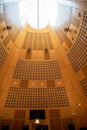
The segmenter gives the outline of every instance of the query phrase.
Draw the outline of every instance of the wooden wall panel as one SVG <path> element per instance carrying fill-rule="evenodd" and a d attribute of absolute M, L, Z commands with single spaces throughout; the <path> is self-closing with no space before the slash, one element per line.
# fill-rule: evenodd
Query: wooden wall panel
<path fill-rule="evenodd" d="M 54 108 L 63 107 L 67 107 L 69 106 L 69 102 L 67 96 L 66 91 L 64 87 L 50 88 L 28 88 L 18 87 L 20 88 L 15 87 L 11 87 L 9 91 L 5 106 L 5 107 L 10 108 L 15 108 L 13 107 L 18 108 Z M 24 113 L 26 112 L 18 111 L 17 109 L 15 116 L 16 117 L 24 117 Z"/>
<path fill-rule="evenodd" d="M 26 111 L 24 110 L 15 110 L 15 114 L 14 118 L 25 118 Z"/>
<path fill-rule="evenodd" d="M 22 46 L 23 49 L 27 49 L 28 48 L 29 38 L 30 36 L 28 32 L 27 32 Z"/>
<path fill-rule="evenodd" d="M 65 118 L 67 119 L 62 119 L 63 126 L 63 130 L 69 130 L 68 127 L 69 124 L 73 124 L 73 120 L 70 118 Z"/>
<path fill-rule="evenodd" d="M 71 17 L 71 25 L 72 23 L 75 27 L 79 28 L 80 27 L 80 23 L 81 21 L 75 17 Z"/>
<path fill-rule="evenodd" d="M 32 55 L 32 53 L 31 48 L 29 48 L 26 50 L 25 59 L 31 59 Z"/>
<path fill-rule="evenodd" d="M 56 117 L 56 119 L 60 118 L 60 110 L 56 110 L 52 109 L 53 110 L 49 110 L 50 119 L 55 119 Z"/>
<path fill-rule="evenodd" d="M 86 48 L 87 44 L 86 46 L 87 39 L 86 38 L 87 29 L 86 25 L 87 17 L 87 12 L 85 12 L 84 15 L 83 20 L 80 31 L 77 38 L 75 43 L 71 49 L 67 56 L 68 56 L 69 59 L 71 64 L 72 64 L 72 66 L 75 71 L 76 72 L 80 70 L 81 69 L 86 66 L 87 62 L 86 56 L 87 58 L 87 54 L 86 50 L 87 52 Z"/>
<path fill-rule="evenodd" d="M 44 59 L 46 60 L 50 60 L 50 54 L 47 48 L 46 50 L 45 48 L 44 53 Z"/>
<path fill-rule="evenodd" d="M 33 45 L 33 50 L 37 50 L 38 42 L 38 35 L 34 34 L 33 33 L 34 37 L 33 36 L 34 40 Z"/>
<path fill-rule="evenodd" d="M 45 35 L 47 40 L 49 50 L 50 49 L 54 49 L 52 41 L 49 33 L 48 33 Z"/>
<path fill-rule="evenodd" d="M 15 27 L 11 33 L 11 38 L 13 41 L 14 42 L 15 42 L 17 38 L 21 31 L 21 29 L 16 27 Z"/>
<path fill-rule="evenodd" d="M 83 67 L 82 70 L 85 76 L 87 77 L 87 65 Z"/>
<path fill-rule="evenodd" d="M 28 80 L 21 80 L 20 83 L 20 87 L 22 87 L 27 88 L 28 86 Z"/>
<path fill-rule="evenodd" d="M 87 95 L 87 78 L 83 79 L 81 82 L 80 80 L 81 87 L 86 97 Z"/>
<path fill-rule="evenodd" d="M 14 120 L 13 125 L 13 126 L 12 130 L 22 130 L 23 129 L 24 121 L 25 120 Z"/>
<path fill-rule="evenodd" d="M 31 48 L 32 50 L 33 42 L 33 34 L 31 33 L 29 33 L 30 37 L 29 36 L 28 48 Z"/>
<path fill-rule="evenodd" d="M 61 120 L 59 119 L 51 119 L 50 122 L 50 130 L 62 130 Z M 64 130 L 66 130 L 65 128 Z"/>
<path fill-rule="evenodd" d="M 9 126 L 9 130 L 11 130 L 12 124 L 12 120 L 6 120 L 2 119 L 0 122 L 0 130 L 2 130 L 2 126 L 8 125 Z"/>
<path fill-rule="evenodd" d="M 38 80 L 36 79 L 40 80 L 39 79 L 43 80 L 47 79 L 45 80 L 52 80 L 60 78 L 62 78 L 62 74 L 61 74 L 59 65 L 57 60 L 47 61 L 36 61 L 22 60 L 18 60 L 16 66 L 15 71 L 13 77 L 13 78 L 17 79 L 28 80 Z"/>
<path fill-rule="evenodd" d="M 42 38 L 42 34 L 37 34 L 39 35 L 38 46 L 38 50 L 43 50 L 43 43 Z"/>
<path fill-rule="evenodd" d="M 65 34 L 61 28 L 60 27 L 57 31 L 56 29 L 56 34 L 57 34 L 60 41 L 62 43 L 65 41 L 69 49 L 70 47 L 71 49 L 72 43 L 68 38 L 66 34 Z"/>
<path fill-rule="evenodd" d="M 6 47 L 9 43 L 11 39 L 11 34 L 8 34 L 8 35 L 3 41 L 4 46 Z"/>
<path fill-rule="evenodd" d="M 55 80 L 47 80 L 47 87 L 56 87 L 55 84 Z"/>

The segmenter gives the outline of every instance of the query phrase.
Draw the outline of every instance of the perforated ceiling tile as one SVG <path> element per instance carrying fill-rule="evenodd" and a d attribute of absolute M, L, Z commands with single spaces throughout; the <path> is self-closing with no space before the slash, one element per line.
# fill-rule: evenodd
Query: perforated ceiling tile
<path fill-rule="evenodd" d="M 62 78 L 62 77 L 58 63 L 58 62 L 57 60 L 49 61 L 44 62 L 46 61 L 36 61 L 22 60 L 18 60 L 16 66 L 15 71 L 13 77 L 13 78 L 17 79 L 26 80 L 51 80 L 55 79 Z"/>
<path fill-rule="evenodd" d="M 0 66 L 1 68 L 6 59 L 8 54 L 4 46 L 0 43 Z"/>
<path fill-rule="evenodd" d="M 81 26 L 80 31 L 77 38 L 75 43 L 68 54 L 69 55 L 67 55 L 75 71 L 76 72 L 83 68 L 86 64 L 87 62 L 86 58 L 87 54 L 86 49 L 86 42 L 87 44 L 86 40 L 87 42 L 86 38 L 87 28 L 86 24 L 87 20 L 87 13 L 84 13 L 83 21 Z"/>
<path fill-rule="evenodd" d="M 69 106 L 69 104 L 66 92 L 64 87 L 52 88 L 26 88 L 20 87 L 22 88 L 11 87 L 8 93 L 7 99 L 6 102 L 5 107 L 20 108 L 50 108 L 50 107 L 54 108 L 61 107 L 65 107 Z"/>

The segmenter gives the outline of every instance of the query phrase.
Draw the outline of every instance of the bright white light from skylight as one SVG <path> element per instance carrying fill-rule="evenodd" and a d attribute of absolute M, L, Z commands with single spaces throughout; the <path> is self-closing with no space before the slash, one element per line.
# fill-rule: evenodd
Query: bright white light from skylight
<path fill-rule="evenodd" d="M 57 18 L 57 0 L 19 0 L 19 13 L 21 20 L 22 25 L 23 25 L 27 22 L 28 24 L 34 28 L 39 29 L 43 28 L 49 24 L 53 27 L 55 27 L 55 22 Z"/>

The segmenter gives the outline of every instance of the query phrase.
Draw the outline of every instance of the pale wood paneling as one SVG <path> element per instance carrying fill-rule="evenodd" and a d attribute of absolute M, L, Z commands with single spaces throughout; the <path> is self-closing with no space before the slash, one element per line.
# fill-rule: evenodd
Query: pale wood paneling
<path fill-rule="evenodd" d="M 32 54 L 31 49 L 32 48 L 29 48 L 26 50 L 25 59 L 31 59 Z"/>
<path fill-rule="evenodd" d="M 85 67 L 83 68 L 82 69 L 83 73 L 78 72 L 78 75 L 74 73 L 74 72 L 70 64 L 63 47 L 62 48 L 62 44 L 64 40 L 66 45 L 70 50 L 72 46 L 72 45 L 65 35 L 68 33 L 62 33 L 65 26 L 69 25 L 68 21 L 60 28 L 60 31 L 57 38 L 56 33 L 51 29 L 45 28 L 45 30 L 39 30 L 37 31 L 31 28 L 26 29 L 21 31 L 17 33 L 16 37 L 12 38 L 11 36 L 9 39 L 10 41 L 13 40 L 12 44 L 12 48 L 10 49 L 9 54 L 6 60 L 5 64 L 0 72 L 0 89 L 1 87 L 0 96 L 0 110 L 4 108 L 10 110 L 15 110 L 15 108 L 19 108 L 19 112 L 22 109 L 29 111 L 29 108 L 36 109 L 40 109 L 45 108 L 46 110 L 50 109 L 52 115 L 51 116 L 52 120 L 49 119 L 49 110 L 47 114 L 46 120 L 40 122 L 43 124 L 48 124 L 52 123 L 50 126 L 50 130 L 67 130 L 68 128 L 68 123 L 73 123 L 71 118 L 73 117 L 72 113 L 75 113 L 75 118 L 73 119 L 77 119 L 78 128 L 81 126 L 87 127 L 87 121 L 86 115 L 87 117 L 87 111 L 86 98 L 83 94 L 81 88 L 80 89 L 79 79 L 83 80 L 86 76 L 86 71 Z M 20 86 L 20 82 L 19 78 L 12 81 L 13 72 L 16 64 L 16 62 L 19 58 L 23 60 L 26 56 L 25 52 L 21 48 L 24 46 L 25 51 L 26 51 L 28 47 L 29 49 L 33 50 L 31 58 L 31 62 L 40 60 L 44 63 L 44 48 L 47 47 L 50 53 L 49 54 L 51 60 L 54 60 L 54 56 L 53 58 L 54 53 L 56 58 L 59 62 L 60 69 L 62 73 L 62 77 L 57 78 L 56 87 L 54 88 L 47 88 L 47 78 L 47 74 L 43 75 L 44 69 L 44 68 L 41 63 L 41 68 L 40 65 L 35 73 L 35 68 L 37 65 L 33 67 L 33 70 L 30 76 L 32 76 L 32 80 L 29 80 L 29 87 L 31 87 L 31 89 L 26 87 L 27 88 L 24 87 L 26 83 L 23 80 L 23 86 L 19 87 Z M 13 130 L 22 129 L 22 125 L 24 124 L 24 121 L 16 119 L 13 124 Z M 33 122 L 29 120 L 29 114 L 27 111 L 27 115 L 23 116 L 23 119 L 24 119 L 26 124 L 30 124 L 31 125 L 30 130 L 32 129 L 32 124 Z M 80 22 L 76 17 L 71 20 L 73 24 L 74 25 L 79 28 Z M 11 114 L 12 115 L 7 115 L 3 114 L 3 118 L 13 118 L 14 112 L 9 114 Z M 54 66 L 53 72 L 52 70 L 48 75 L 52 74 L 55 75 L 56 71 Z M 54 79 L 53 78 L 49 79 L 49 86 L 50 86 L 55 83 L 51 82 L 50 83 L 50 79 L 55 81 L 55 76 Z M 10 87 L 11 84 L 12 92 L 8 95 L 8 90 Z M 66 10 L 67 18 L 65 15 L 65 20 L 68 20 L 69 13 L 68 14 Z M 39 70 L 41 73 L 39 73 L 40 78 L 37 77 L 38 73 Z M 45 72 L 49 72 L 49 66 Z M 57 111 L 60 108 L 61 118 L 60 116 L 59 111 Z M 79 108 L 78 104 L 80 103 L 82 104 Z M 56 111 L 52 114 L 51 110 Z M 30 37 L 26 36 L 28 32 Z M 62 85 L 66 87 L 63 87 L 64 91 L 62 89 Z M 22 115 L 18 117 L 18 118 L 22 118 Z M 38 40 L 36 45 L 35 46 L 36 40 Z M 69 104 L 67 104 L 67 99 L 69 102 Z M 61 121 L 62 123 L 63 121 L 63 129 L 62 126 Z M 78 48 L 76 51 L 80 51 Z M 52 62 L 51 66 L 55 62 Z M 34 79 L 34 75 L 37 78 Z M 61 80 L 62 84 L 59 84 Z M 8 106 L 5 106 L 5 102 L 6 100 L 6 105 Z M 51 54 L 52 48 L 54 52 L 53 51 Z M 14 43 L 16 44 L 14 48 Z M 18 84 L 15 84 L 15 80 L 16 82 Z M 45 89 L 49 89 L 50 90 L 45 90 Z M 82 43 L 84 37 L 81 42 Z M 81 78 L 79 78 L 80 76 L 81 74 Z M 53 89 L 55 89 L 55 93 L 54 91 Z M 56 48 L 56 50 L 53 49 Z M 42 73 L 41 70 L 42 67 Z M 2 112 L 5 113 L 5 111 Z M 80 121 L 78 121 L 79 118 Z M 82 6 L 81 4 L 80 7 Z M 60 37 L 60 42 L 59 40 Z M 23 76 L 24 72 L 22 75 Z M 33 72 L 33 77 L 32 75 Z"/>
<path fill-rule="evenodd" d="M 44 59 L 46 60 L 50 60 L 50 54 L 48 49 L 46 48 L 45 47 L 44 54 Z"/>

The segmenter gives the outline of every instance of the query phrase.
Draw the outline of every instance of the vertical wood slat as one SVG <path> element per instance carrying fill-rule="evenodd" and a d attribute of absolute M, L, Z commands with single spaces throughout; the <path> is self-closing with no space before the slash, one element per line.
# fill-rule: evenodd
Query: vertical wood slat
<path fill-rule="evenodd" d="M 33 36 L 34 40 L 33 45 L 33 50 L 37 50 L 38 40 L 38 34 L 34 34 L 34 38 Z"/>
<path fill-rule="evenodd" d="M 84 65 L 84 69 L 83 67 L 82 70 L 85 76 L 87 76 L 87 65 L 85 67 Z"/>
<path fill-rule="evenodd" d="M 44 49 L 47 48 L 48 48 L 47 39 L 46 38 L 46 34 L 43 34 L 43 39 Z"/>
<path fill-rule="evenodd" d="M 50 122 L 50 130 L 62 130 L 62 126 L 61 121 L 60 119 L 51 119 Z M 66 130 L 65 128 L 64 130 Z"/>
<path fill-rule="evenodd" d="M 31 59 L 32 54 L 31 49 L 32 48 L 28 48 L 25 55 L 25 59 Z"/>
<path fill-rule="evenodd" d="M 31 34 L 27 32 L 22 46 L 23 49 L 27 49 L 29 41 L 30 35 L 28 34 Z"/>
<path fill-rule="evenodd" d="M 24 121 L 25 120 L 16 120 L 18 119 L 14 120 L 13 125 L 13 129 L 11 130 L 22 130 L 23 129 Z"/>
<path fill-rule="evenodd" d="M 44 59 L 46 60 L 50 60 L 50 54 L 47 48 L 44 50 Z"/>
<path fill-rule="evenodd" d="M 26 110 L 15 110 L 15 114 L 14 117 L 15 119 L 19 118 L 23 118 L 21 119 L 25 118 Z"/>
<path fill-rule="evenodd" d="M 60 118 L 60 110 L 51 109 L 53 110 L 49 110 L 50 119 L 56 119 Z"/>
<path fill-rule="evenodd" d="M 55 84 L 55 80 L 47 80 L 47 87 L 56 87 Z"/>
<path fill-rule="evenodd" d="M 87 95 L 87 78 L 83 79 L 81 82 L 80 80 L 81 87 L 86 97 Z"/>
<path fill-rule="evenodd" d="M 49 50 L 50 49 L 54 49 L 52 41 L 49 33 L 47 33 L 46 37 L 47 35 L 48 45 Z"/>
<path fill-rule="evenodd" d="M 28 80 L 21 80 L 20 85 L 20 87 L 28 88 Z"/>
<path fill-rule="evenodd" d="M 38 50 L 43 50 L 43 43 L 42 38 L 42 34 L 37 34 L 39 35 L 38 38 L 39 36 L 38 41 Z"/>
<path fill-rule="evenodd" d="M 28 48 L 31 48 L 32 50 L 33 44 L 33 34 L 31 33 L 29 33 L 30 36 L 28 44 Z"/>
<path fill-rule="evenodd" d="M 73 122 L 72 118 L 68 118 L 66 119 L 62 119 L 63 129 L 65 130 L 69 130 L 68 126 L 69 124 L 73 124 Z"/>
<path fill-rule="evenodd" d="M 12 120 L 10 120 L 2 119 L 0 123 L 0 130 L 2 130 L 2 127 L 5 126 L 9 126 L 9 130 L 11 130 L 12 126 Z"/>

